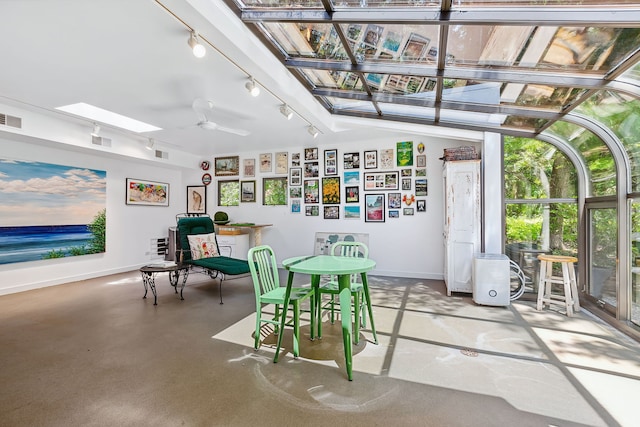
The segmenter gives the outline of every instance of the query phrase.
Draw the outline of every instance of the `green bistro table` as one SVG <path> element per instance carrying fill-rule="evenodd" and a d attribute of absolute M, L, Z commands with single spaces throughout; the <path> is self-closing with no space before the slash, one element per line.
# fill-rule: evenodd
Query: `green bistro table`
<path fill-rule="evenodd" d="M 351 274 L 361 274 L 364 292 L 369 312 L 371 327 L 375 335 L 375 328 L 372 313 L 366 272 L 372 270 L 376 264 L 372 259 L 324 255 L 294 257 L 287 259 L 282 262 L 283 267 L 289 271 L 284 303 L 283 307 L 288 307 L 289 299 L 293 281 L 294 273 L 311 274 L 311 283 L 315 293 L 315 303 L 320 305 L 319 284 L 321 275 L 337 275 L 340 292 L 339 296 L 345 358 L 348 379 L 352 381 L 352 321 L 350 279 Z M 283 334 L 279 333 L 274 363 L 277 363 Z M 280 331 L 284 330 L 286 316 L 282 315 Z"/>

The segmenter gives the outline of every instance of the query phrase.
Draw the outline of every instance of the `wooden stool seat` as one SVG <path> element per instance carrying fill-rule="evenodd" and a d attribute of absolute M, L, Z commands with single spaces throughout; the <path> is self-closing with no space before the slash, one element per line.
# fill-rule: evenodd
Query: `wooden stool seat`
<path fill-rule="evenodd" d="M 580 311 L 579 299 L 574 264 L 578 261 L 577 257 L 556 255 L 541 254 L 537 257 L 540 262 L 540 270 L 537 301 L 537 310 L 542 310 L 544 306 L 550 306 L 550 304 L 558 304 L 566 306 L 566 316 L 572 316 L 574 312 Z M 553 267 L 553 263 L 560 263 L 562 270 L 562 276 L 554 276 L 552 273 Z M 552 293 L 552 284 L 563 284 L 563 294 Z"/>

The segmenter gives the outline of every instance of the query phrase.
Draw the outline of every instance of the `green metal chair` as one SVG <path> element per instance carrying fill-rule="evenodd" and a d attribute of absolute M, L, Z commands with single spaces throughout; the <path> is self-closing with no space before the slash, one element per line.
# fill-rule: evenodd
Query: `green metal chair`
<path fill-rule="evenodd" d="M 355 344 L 359 344 L 359 335 L 360 327 L 366 327 L 366 312 L 363 310 L 366 296 L 370 319 L 372 315 L 372 311 L 367 290 L 367 295 L 363 294 L 365 290 L 359 274 L 353 274 L 351 278 L 350 288 L 352 297 L 352 302 L 354 309 L 354 340 Z M 335 320 L 335 298 L 339 293 L 339 288 L 337 277 L 331 277 L 327 283 L 321 285 L 319 289 L 318 314 L 318 337 L 321 337 L 322 329 L 322 309 L 329 310 L 331 323 L 333 324 Z M 364 243 L 351 241 L 340 241 L 333 244 L 330 249 L 330 254 L 340 256 L 368 258 L 368 248 Z M 332 297 L 326 304 L 322 304 L 322 294 L 327 294 Z M 375 328 L 373 328 L 373 333 L 377 344 L 377 339 Z"/>
<path fill-rule="evenodd" d="M 260 334 L 262 323 L 275 324 L 275 334 L 281 333 L 279 327 L 281 320 L 280 316 L 287 316 L 287 308 L 280 309 L 284 303 L 286 288 L 280 286 L 279 277 L 275 255 L 273 249 L 267 245 L 252 247 L 248 252 L 248 260 L 254 286 L 256 302 L 256 324 L 254 348 L 258 350 L 259 346 L 261 334 Z M 310 288 L 295 287 L 291 289 L 290 304 L 293 308 L 293 317 L 288 324 L 293 323 L 293 356 L 298 358 L 299 352 L 300 319 L 301 307 L 301 302 L 308 298 L 310 299 L 310 307 L 314 308 L 314 291 Z M 272 318 L 267 314 L 263 315 L 263 304 L 275 304 L 275 311 Z M 315 311 L 311 309 L 311 336 L 312 340 L 315 324 Z"/>

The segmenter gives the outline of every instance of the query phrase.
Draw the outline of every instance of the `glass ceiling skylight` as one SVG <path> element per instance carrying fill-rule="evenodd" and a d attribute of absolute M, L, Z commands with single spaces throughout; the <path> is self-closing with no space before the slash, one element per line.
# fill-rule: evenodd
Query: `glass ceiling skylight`
<path fill-rule="evenodd" d="M 56 107 L 57 110 L 63 111 L 98 122 L 106 124 L 138 133 L 156 131 L 161 130 L 161 128 L 106 110 L 86 103 L 77 103 L 64 106 Z"/>

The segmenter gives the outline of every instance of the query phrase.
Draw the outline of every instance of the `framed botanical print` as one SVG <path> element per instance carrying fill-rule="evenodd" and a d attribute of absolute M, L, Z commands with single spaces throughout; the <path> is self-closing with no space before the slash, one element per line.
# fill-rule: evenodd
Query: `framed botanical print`
<path fill-rule="evenodd" d="M 206 185 L 199 185 L 197 186 L 187 186 L 187 207 L 186 214 L 202 214 L 206 213 Z"/>
<path fill-rule="evenodd" d="M 259 159 L 260 157 L 260 172 L 264 173 L 266 172 L 267 173 L 272 171 L 272 154 L 270 153 L 261 153 Z"/>
<path fill-rule="evenodd" d="M 325 176 L 338 175 L 337 166 L 337 149 L 332 149 L 330 150 L 324 150 L 324 169 L 325 167 L 324 174 Z"/>
<path fill-rule="evenodd" d="M 381 193 L 382 194 L 365 194 L 365 222 L 385 222 L 385 194 Z"/>
<path fill-rule="evenodd" d="M 275 173 L 278 174 L 286 174 L 288 169 L 288 153 L 286 152 L 278 152 L 275 157 L 276 157 Z"/>
<path fill-rule="evenodd" d="M 255 193 L 256 181 L 241 181 L 241 202 L 255 202 L 256 200 Z"/>
<path fill-rule="evenodd" d="M 322 177 L 322 200 L 323 204 L 340 204 L 340 177 Z"/>
<path fill-rule="evenodd" d="M 377 167 L 377 153 L 376 149 L 371 151 L 365 151 L 364 154 L 365 161 L 364 168 L 367 169 L 376 169 Z"/>
<path fill-rule="evenodd" d="M 263 178 L 263 201 L 263 205 L 287 205 L 288 194 L 287 193 L 287 177 L 274 177 L 272 178 Z"/>
<path fill-rule="evenodd" d="M 255 175 L 255 159 L 244 159 L 243 162 L 243 175 L 246 177 L 254 177 Z"/>
<path fill-rule="evenodd" d="M 228 157 L 221 157 L 215 158 L 215 176 L 234 176 L 239 175 L 239 156 L 230 156 Z"/>
<path fill-rule="evenodd" d="M 238 206 L 240 201 L 240 185 L 239 180 L 219 180 L 218 183 L 218 206 Z"/>

